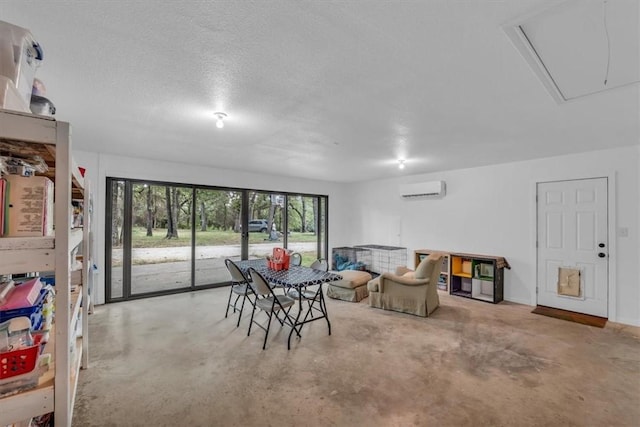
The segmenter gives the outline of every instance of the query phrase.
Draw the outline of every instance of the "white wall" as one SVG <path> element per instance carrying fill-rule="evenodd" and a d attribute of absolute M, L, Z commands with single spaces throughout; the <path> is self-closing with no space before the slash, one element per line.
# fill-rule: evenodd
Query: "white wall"
<path fill-rule="evenodd" d="M 640 256 L 639 181 L 640 149 L 636 146 L 624 148 L 468 169 L 404 177 L 350 185 L 350 199 L 341 205 L 337 216 L 346 222 L 346 229 L 350 230 L 347 245 L 374 243 L 405 246 L 409 251 L 409 263 L 411 268 L 413 250 L 420 248 L 504 256 L 511 263 L 512 270 L 505 270 L 505 300 L 532 305 L 536 305 L 536 259 L 535 242 L 536 220 L 535 186 L 537 182 L 596 177 L 609 177 L 609 217 L 610 269 L 609 320 L 640 326 L 639 262 Z M 398 189 L 399 183 L 445 180 L 448 194 L 442 199 L 401 199 Z M 618 237 L 619 228 L 628 228 L 628 237 Z"/>
<path fill-rule="evenodd" d="M 611 276 L 609 304 L 609 320 L 640 326 L 640 249 L 640 187 L 639 182 L 640 146 L 477 168 L 411 176 L 363 183 L 344 184 L 296 179 L 180 164 L 114 156 L 80 151 L 74 152 L 77 163 L 85 168 L 96 192 L 94 209 L 97 263 L 99 270 L 97 277 L 96 303 L 104 302 L 104 205 L 106 177 L 135 178 L 172 182 L 329 195 L 329 248 L 369 243 L 405 246 L 409 249 L 409 264 L 413 263 L 412 251 L 420 248 L 488 254 L 506 257 L 513 268 L 505 271 L 505 300 L 535 305 L 536 264 L 535 239 L 535 182 L 606 176 L 610 178 L 610 236 Z M 447 184 L 447 195 L 441 199 L 404 200 L 399 197 L 398 188 L 400 183 L 444 179 Z M 622 228 L 628 228 L 628 237 L 618 237 L 616 231 Z"/>
<path fill-rule="evenodd" d="M 99 268 L 96 276 L 95 301 L 98 305 L 104 302 L 105 207 L 106 185 L 106 177 L 125 178 L 228 187 L 325 195 L 329 196 L 330 243 L 334 237 L 346 234 L 343 223 L 331 219 L 340 215 L 335 210 L 345 198 L 343 186 L 330 182 L 295 179 L 275 175 L 271 176 L 246 172 L 194 166 L 190 165 L 124 157 L 74 150 L 74 157 L 78 165 L 87 169 L 86 175 L 90 181 L 95 194 L 94 201 L 95 262 Z"/>

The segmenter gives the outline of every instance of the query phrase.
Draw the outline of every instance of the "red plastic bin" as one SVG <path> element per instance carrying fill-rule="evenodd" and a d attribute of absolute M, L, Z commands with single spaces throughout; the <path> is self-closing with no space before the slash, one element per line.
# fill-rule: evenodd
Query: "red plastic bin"
<path fill-rule="evenodd" d="M 36 335 L 34 338 L 34 345 L 3 353 L 0 353 L 0 380 L 3 380 L 12 377 L 29 373 L 33 371 L 36 367 L 40 351 L 42 335 Z"/>
<path fill-rule="evenodd" d="M 283 269 L 288 270 L 290 262 L 290 254 L 286 249 L 278 247 L 274 247 L 272 254 L 272 261 L 277 263 L 282 264 L 282 268 L 276 268 L 279 270 Z"/>
<path fill-rule="evenodd" d="M 268 261 L 268 268 L 272 270 L 279 271 L 284 269 L 284 263 L 280 262 Z"/>

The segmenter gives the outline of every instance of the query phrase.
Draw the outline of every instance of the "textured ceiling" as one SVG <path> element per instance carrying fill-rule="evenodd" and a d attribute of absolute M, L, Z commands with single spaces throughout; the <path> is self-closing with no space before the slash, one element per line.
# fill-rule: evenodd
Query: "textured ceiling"
<path fill-rule="evenodd" d="M 596 1 L 570 0 L 525 20 L 520 26 L 536 55 L 544 65 L 544 69 L 550 74 L 554 83 L 564 100 L 578 97 L 640 81 L 640 32 L 638 22 L 640 4 L 638 0 Z"/>
<path fill-rule="evenodd" d="M 0 0 L 0 19 L 29 29 L 44 48 L 45 60 L 38 73 L 58 110 L 57 119 L 72 122 L 74 142 L 77 149 L 282 175 L 348 182 L 468 167 L 628 145 L 639 144 L 639 88 L 637 84 L 584 97 L 562 105 L 556 104 L 502 31 L 501 26 L 527 13 L 560 3 L 546 0 L 392 1 L 48 1 Z M 224 130 L 216 129 L 212 112 L 223 111 L 229 115 Z M 406 158 L 406 169 L 397 168 L 397 158 Z"/>

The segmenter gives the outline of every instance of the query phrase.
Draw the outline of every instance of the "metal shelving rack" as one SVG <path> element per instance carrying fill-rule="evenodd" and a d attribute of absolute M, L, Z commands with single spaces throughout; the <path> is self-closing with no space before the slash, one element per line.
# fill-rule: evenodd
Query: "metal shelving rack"
<path fill-rule="evenodd" d="M 71 229 L 71 199 L 83 199 L 85 208 L 90 207 L 89 190 L 85 191 L 85 181 L 72 158 L 69 124 L 46 117 L 4 110 L 0 110 L 0 153 L 25 157 L 40 155 L 50 167 L 46 174 L 55 183 L 55 198 L 54 221 L 56 232 L 55 238 L 45 237 L 0 238 L 0 274 L 15 274 L 55 270 L 56 285 L 54 330 L 47 345 L 49 349 L 53 348 L 53 362 L 48 372 L 42 375 L 37 388 L 0 398 L 0 426 L 22 421 L 54 411 L 55 426 L 71 426 L 79 369 L 88 367 L 88 309 L 90 305 L 88 290 L 91 270 L 89 216 L 85 213 L 83 229 Z M 82 243 L 83 259 L 83 284 L 71 292 L 70 280 L 71 252 Z M 82 318 L 81 335 L 76 336 L 76 325 Z"/>

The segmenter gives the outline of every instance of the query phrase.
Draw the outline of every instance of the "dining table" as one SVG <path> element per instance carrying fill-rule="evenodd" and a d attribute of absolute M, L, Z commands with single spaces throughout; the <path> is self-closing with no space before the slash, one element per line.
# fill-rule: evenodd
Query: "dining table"
<path fill-rule="evenodd" d="M 266 258 L 247 260 L 237 261 L 236 264 L 246 275 L 251 267 L 260 273 L 271 284 L 280 286 L 286 289 L 295 289 L 299 305 L 299 309 L 288 337 L 287 346 L 290 350 L 292 336 L 294 331 L 301 335 L 302 326 L 310 322 L 325 319 L 328 327 L 328 335 L 331 335 L 331 326 L 322 289 L 322 284 L 343 279 L 341 275 L 304 266 L 290 265 L 288 269 L 277 270 L 269 268 Z M 304 297 L 305 290 L 312 289 L 316 286 L 313 298 Z M 302 301 L 308 301 L 306 311 Z M 320 315 L 314 315 L 313 310 L 320 313 Z"/>

